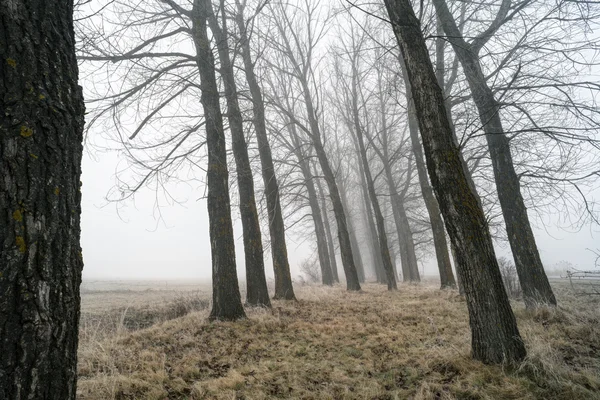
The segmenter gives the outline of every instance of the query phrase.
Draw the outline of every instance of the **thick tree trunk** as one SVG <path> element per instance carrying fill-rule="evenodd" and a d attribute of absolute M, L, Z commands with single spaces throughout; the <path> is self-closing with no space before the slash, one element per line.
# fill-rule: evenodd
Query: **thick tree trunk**
<path fill-rule="evenodd" d="M 479 61 L 478 49 L 464 41 L 444 0 L 435 0 L 434 4 L 443 28 L 447 35 L 462 66 L 483 126 L 491 158 L 498 195 L 505 223 L 509 243 L 512 251 L 526 306 L 530 308 L 539 304 L 556 305 L 556 300 L 543 267 L 521 192 L 519 178 L 514 168 L 509 139 L 504 133 L 499 111 L 500 107 L 487 83 Z"/>
<path fill-rule="evenodd" d="M 284 299 L 291 300 L 295 299 L 288 258 L 285 234 L 285 228 L 279 194 L 279 188 L 266 129 L 264 104 L 261 90 L 254 72 L 254 64 L 252 60 L 249 41 L 243 15 L 243 6 L 237 1 L 238 9 L 236 20 L 240 33 L 239 44 L 241 50 L 245 74 L 253 104 L 253 121 L 257 139 L 268 213 L 271 250 L 275 279 L 275 299 Z"/>
<path fill-rule="evenodd" d="M 83 264 L 80 242 L 82 132 L 84 123 L 84 106 L 82 92 L 78 84 L 78 70 L 75 55 L 73 24 L 73 1 L 42 1 L 0 0 L 0 145 L 0 399 L 75 399 L 81 273 Z"/>
<path fill-rule="evenodd" d="M 194 0 L 192 15 L 193 29 L 193 37 L 197 53 L 197 63 L 201 81 L 201 101 L 204 111 L 204 117 L 206 121 L 206 138 L 208 153 L 207 183 L 208 191 L 207 202 L 209 217 L 212 264 L 213 294 L 213 304 L 209 319 L 214 320 L 235 320 L 245 317 L 239 290 L 236 268 L 234 237 L 231 216 L 226 153 L 226 145 L 218 90 L 216 80 L 213 54 L 207 32 L 207 20 L 212 11 L 210 0 Z"/>
<path fill-rule="evenodd" d="M 308 83 L 304 79 L 302 82 L 305 103 L 311 131 L 310 137 L 318 159 L 324 178 L 328 185 L 329 193 L 332 203 L 338 229 L 338 237 L 342 261 L 343 266 L 347 282 L 347 290 L 354 291 L 358 291 L 361 289 L 353 256 L 344 208 L 340 196 L 335 179 L 335 176 L 331 167 L 321 139 L 321 135 L 309 90 Z"/>
<path fill-rule="evenodd" d="M 220 62 L 220 73 L 223 79 L 228 110 L 227 115 L 232 136 L 232 147 L 236 165 L 241 217 L 243 230 L 247 290 L 246 303 L 251 306 L 271 307 L 265 275 L 262 240 L 254 190 L 254 184 L 247 146 L 244 135 L 243 120 L 238 101 L 238 97 L 233 66 L 230 60 L 226 19 L 223 13 L 220 26 L 216 15 L 212 13 L 209 18 L 209 24 L 214 35 L 218 50 Z M 221 12 L 225 12 L 221 3 Z"/>
<path fill-rule="evenodd" d="M 328 254 L 329 252 L 331 271 L 333 276 L 333 280 L 339 283 L 339 274 L 338 274 L 336 257 L 335 248 L 333 237 L 330 225 L 330 220 L 328 215 L 327 204 L 326 198 L 322 186 L 317 179 L 316 184 L 318 189 L 319 195 L 321 202 L 321 206 L 323 217 L 324 224 L 327 240 Z M 353 250 L 353 256 L 355 256 L 354 249 Z M 348 227 L 350 232 L 350 224 Z M 357 272 L 358 274 L 358 267 Z"/>
<path fill-rule="evenodd" d="M 331 286 L 333 283 L 333 277 L 330 264 L 330 260 L 322 214 L 320 208 L 315 185 L 315 180 L 312 174 L 308 158 L 305 155 L 298 136 L 296 126 L 288 122 L 287 126 L 298 162 L 303 176 L 308 195 L 312 218 L 314 223 L 318 254 L 321 273 L 322 284 Z"/>
<path fill-rule="evenodd" d="M 377 196 L 373 178 L 369 166 L 364 137 L 359 119 L 359 112 L 357 102 L 358 93 L 357 92 L 356 71 L 353 71 L 352 82 L 352 105 L 354 128 L 358 145 L 359 154 L 370 200 L 370 202 L 374 212 L 378 237 L 378 249 L 381 255 L 383 269 L 385 274 L 388 290 L 397 290 L 397 285 L 388 245 L 387 234 L 385 230 L 385 222 Z"/>
<path fill-rule="evenodd" d="M 447 117 L 442 90 L 437 83 L 424 39 L 417 19 L 408 0 L 384 0 L 403 57 L 405 61 L 409 79 L 413 89 L 413 96 L 424 146 L 429 174 L 452 241 L 456 245 L 459 268 L 463 277 L 472 333 L 472 357 L 487 363 L 519 362 L 525 357 L 526 351 L 518 330 L 502 281 L 492 242 L 483 212 L 466 179 L 457 148 L 452 139 L 452 130 Z"/>
<path fill-rule="evenodd" d="M 352 249 L 355 261 L 356 268 L 360 283 L 365 283 L 365 273 L 363 261 L 354 226 L 351 215 L 347 212 L 350 210 L 348 201 L 347 196 L 347 191 L 345 186 L 340 183 L 338 186 L 340 190 L 341 199 L 345 210 L 347 211 L 346 215 L 351 242 Z"/>

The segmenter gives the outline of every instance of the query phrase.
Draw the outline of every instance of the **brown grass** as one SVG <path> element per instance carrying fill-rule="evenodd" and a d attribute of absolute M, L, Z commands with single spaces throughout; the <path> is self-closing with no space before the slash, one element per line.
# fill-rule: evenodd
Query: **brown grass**
<path fill-rule="evenodd" d="M 469 358 L 470 339 L 466 306 L 456 292 L 440 291 L 433 286 L 402 286 L 397 293 L 388 293 L 383 286 L 365 285 L 363 293 L 348 293 L 341 287 L 327 288 L 307 286 L 297 288 L 298 302 L 275 301 L 273 310 L 247 309 L 249 319 L 235 323 L 207 323 L 208 308 L 137 331 L 131 331 L 122 327 L 100 335 L 90 335 L 83 324 L 79 358 L 79 378 L 78 394 L 80 399 L 255 399 L 281 398 L 311 399 L 600 399 L 600 312 L 597 303 L 586 303 L 569 295 L 563 286 L 557 289 L 561 308 L 526 312 L 520 303 L 514 305 L 520 329 L 529 350 L 528 359 L 515 369 L 484 365 Z"/>

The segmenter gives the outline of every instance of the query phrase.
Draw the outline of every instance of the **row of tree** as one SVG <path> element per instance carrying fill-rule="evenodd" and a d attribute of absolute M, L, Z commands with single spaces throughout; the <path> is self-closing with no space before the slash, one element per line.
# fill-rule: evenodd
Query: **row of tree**
<path fill-rule="evenodd" d="M 492 234 L 509 242 L 527 308 L 557 304 L 543 268 L 527 211 L 528 206 L 540 214 L 558 209 L 585 221 L 597 222 L 594 205 L 586 195 L 598 176 L 598 110 L 594 101 L 599 85 L 582 79 L 591 67 L 596 44 L 590 34 L 599 17 L 594 3 L 571 1 L 500 0 L 488 3 L 423 1 L 413 7 L 409 0 L 386 0 L 381 4 L 359 4 L 349 1 L 336 9 L 312 0 L 293 3 L 266 1 L 156 0 L 140 4 L 122 0 L 108 0 L 101 4 L 82 3 L 73 32 L 73 4 L 55 1 L 0 1 L 0 19 L 6 40 L 0 42 L 0 78 L 8 92 L 0 98 L 2 173 L 0 188 L 1 227 L 0 334 L 3 356 L 0 366 L 0 385 L 6 398 L 75 398 L 77 329 L 82 259 L 79 245 L 80 173 L 84 109 L 74 54 L 79 52 L 89 110 L 87 130 L 102 126 L 130 162 L 132 175 L 120 182 L 118 200 L 132 196 L 143 186 L 164 184 L 186 167 L 205 172 L 212 260 L 213 320 L 236 320 L 245 316 L 237 278 L 231 205 L 236 193 L 243 233 L 248 305 L 270 307 L 263 254 L 266 243 L 270 249 L 275 279 L 275 299 L 295 299 L 286 244 L 286 230 L 313 234 L 323 284 L 341 281 L 336 256 L 338 249 L 348 290 L 357 291 L 370 276 L 395 291 L 400 270 L 405 283 L 420 281 L 418 262 L 433 244 L 443 289 L 459 286 L 466 297 L 470 318 L 473 357 L 487 363 L 519 362 L 526 354 L 503 284 L 492 242 Z M 235 168 L 237 185 L 229 183 L 229 169 Z M 269 239 L 263 243 L 261 225 L 268 227 Z"/>

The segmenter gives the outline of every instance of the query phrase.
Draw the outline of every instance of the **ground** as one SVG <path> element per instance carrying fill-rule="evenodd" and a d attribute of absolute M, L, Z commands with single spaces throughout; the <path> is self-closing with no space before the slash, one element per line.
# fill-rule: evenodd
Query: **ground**
<path fill-rule="evenodd" d="M 435 283 L 401 286 L 398 292 L 388 292 L 383 285 L 367 284 L 360 293 L 346 292 L 343 287 L 297 286 L 298 302 L 274 301 L 272 310 L 246 308 L 248 319 L 237 322 L 208 322 L 210 292 L 206 286 L 196 287 L 188 283 L 126 290 L 109 285 L 101 290 L 84 287 L 79 362 L 78 399 L 269 399 L 273 398 L 320 399 L 600 399 L 600 296 L 575 296 L 568 284 L 554 282 L 560 305 L 558 309 L 543 308 L 533 312 L 526 311 L 520 301 L 512 302 L 528 351 L 528 359 L 517 367 L 487 366 L 470 358 L 470 339 L 466 304 L 456 291 L 439 291 Z"/>

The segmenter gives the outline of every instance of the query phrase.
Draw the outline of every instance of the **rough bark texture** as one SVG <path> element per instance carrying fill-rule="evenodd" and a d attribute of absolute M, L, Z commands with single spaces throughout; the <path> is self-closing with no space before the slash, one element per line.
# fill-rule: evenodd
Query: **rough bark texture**
<path fill-rule="evenodd" d="M 308 159 L 302 149 L 295 125 L 288 123 L 288 129 L 300 167 L 308 194 L 310 208 L 315 228 L 315 233 L 317 241 L 317 248 L 321 273 L 322 283 L 325 285 L 333 285 L 333 277 L 330 262 L 330 257 L 327 245 L 327 240 L 324 227 L 323 218 L 319 204 L 315 183 Z"/>
<path fill-rule="evenodd" d="M 275 279 L 275 299 L 281 299 L 294 300 L 295 298 L 292 282 L 285 236 L 285 228 L 280 201 L 279 189 L 266 128 L 264 103 L 261 89 L 256 78 L 250 50 L 250 46 L 243 15 L 243 6 L 238 3 L 238 10 L 236 21 L 240 32 L 239 45 L 241 50 L 245 74 L 253 104 L 253 119 L 258 145 L 263 180 L 269 220 L 269 227 L 272 259 Z"/>
<path fill-rule="evenodd" d="M 229 54 L 228 35 L 225 14 L 221 19 L 221 26 L 215 14 L 211 13 L 209 20 L 209 24 L 217 45 L 220 62 L 220 71 L 223 81 L 228 110 L 227 115 L 232 138 L 232 147 L 236 165 L 241 217 L 243 232 L 247 291 L 246 304 L 253 306 L 271 307 L 265 275 L 262 240 L 258 213 L 255 199 L 254 184 L 247 146 L 244 134 L 243 120 L 238 101 L 238 95 L 233 67 Z M 223 2 L 219 10 L 224 13 Z"/>
<path fill-rule="evenodd" d="M 356 136 L 360 158 L 363 168 L 362 168 L 367 186 L 370 202 L 374 212 L 378 236 L 378 249 L 381 255 L 383 269 L 385 274 L 388 290 L 393 290 L 398 289 L 388 245 L 387 234 L 385 228 L 385 222 L 378 199 L 373 178 L 369 166 L 366 148 L 362 128 L 360 124 L 357 100 L 358 97 L 357 88 L 356 72 L 353 68 L 352 85 L 352 106 L 354 129 Z"/>
<path fill-rule="evenodd" d="M 0 0 L 0 399 L 75 399 L 81 273 L 83 264 L 80 242 L 80 183 L 84 113 L 82 92 L 78 84 L 78 70 L 75 55 L 73 24 L 73 1 L 42 1 Z"/>
<path fill-rule="evenodd" d="M 515 171 L 508 137 L 504 133 L 500 113 L 500 107 L 486 81 L 479 59 L 479 46 L 467 43 L 462 37 L 444 0 L 435 0 L 434 4 L 442 26 L 462 66 L 483 126 L 492 162 L 497 191 L 509 241 L 513 255 L 526 306 L 530 308 L 540 304 L 556 305 L 556 300 L 543 267 L 521 192 L 519 178 Z"/>
<path fill-rule="evenodd" d="M 451 127 L 447 118 L 442 90 L 437 83 L 426 45 L 417 19 L 408 0 L 384 0 L 406 66 L 413 93 L 430 178 L 443 214 L 451 240 L 456 245 L 459 268 L 463 277 L 472 333 L 472 354 L 474 358 L 486 363 L 520 362 L 525 356 L 526 351 L 518 330 L 502 281 L 492 242 L 483 212 L 466 180 L 457 148 L 453 142 Z"/>
<path fill-rule="evenodd" d="M 330 263 L 332 275 L 335 282 L 339 282 L 339 274 L 338 276 L 335 248 L 332 232 L 331 231 L 330 222 L 327 209 L 327 203 L 324 191 L 322 186 L 318 180 L 316 182 L 321 202 L 321 206 L 327 242 L 328 251 L 330 259 Z M 353 250 L 353 255 L 356 259 L 354 252 L 354 247 Z M 357 274 L 358 272 L 358 266 L 357 268 Z M 348 229 L 350 230 L 350 225 Z"/>
<path fill-rule="evenodd" d="M 207 202 L 209 217 L 212 264 L 213 305 L 209 318 L 213 320 L 235 320 L 245 317 L 239 290 L 236 268 L 234 237 L 231 216 L 225 137 L 218 89 L 216 80 L 213 54 L 207 32 L 207 19 L 212 13 L 210 0 L 194 0 L 192 15 L 193 29 L 193 37 L 197 53 L 197 63 L 201 81 L 201 101 L 206 122 L 206 138 L 208 153 L 207 184 L 208 190 Z"/>

